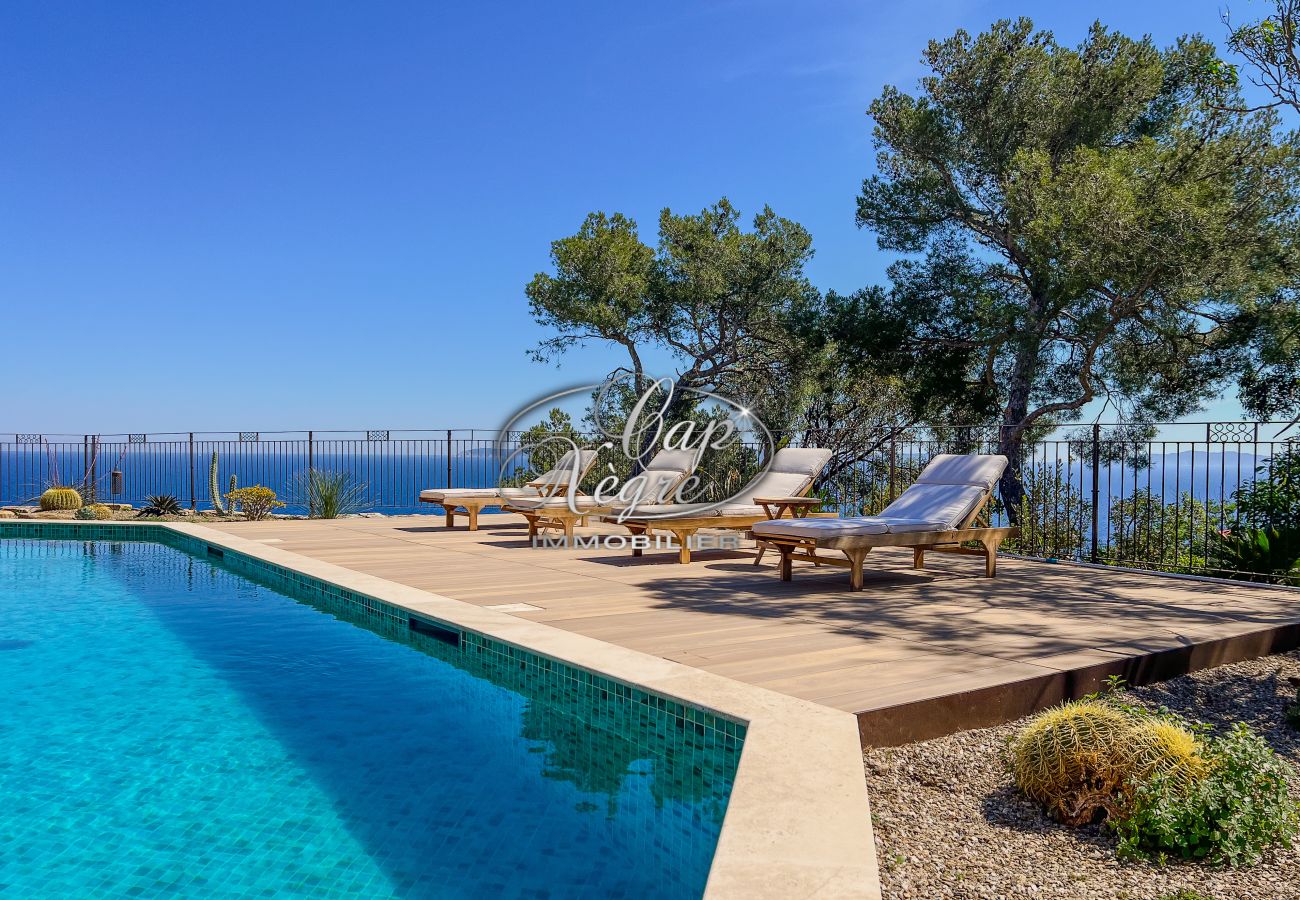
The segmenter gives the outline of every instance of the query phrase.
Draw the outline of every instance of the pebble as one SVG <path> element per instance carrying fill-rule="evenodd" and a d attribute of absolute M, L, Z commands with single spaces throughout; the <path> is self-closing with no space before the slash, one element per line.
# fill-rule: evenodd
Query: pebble
<path fill-rule="evenodd" d="M 1007 742 L 1024 721 L 995 728 L 965 732 L 902 747 L 869 750 L 864 756 L 885 900 L 899 898 L 973 900 L 1016 898 L 1059 898 L 1063 900 L 1159 900 L 1186 888 L 1219 900 L 1300 900 L 1300 849 L 1275 850 L 1257 867 L 1230 870 L 1176 862 L 1165 866 L 1116 859 L 1114 837 L 1099 826 L 1076 829 L 1058 825 L 1016 789 L 1002 762 Z M 1300 734 L 1285 722 L 1284 711 L 1297 692 L 1287 679 L 1300 676 L 1300 651 L 1224 666 L 1128 691 L 1129 699 L 1153 707 L 1165 706 L 1190 719 L 1207 722 L 1222 731 L 1243 720 L 1266 738 L 1281 757 L 1300 767 Z M 1300 771 L 1295 769 L 1291 793 L 1300 803 Z"/>

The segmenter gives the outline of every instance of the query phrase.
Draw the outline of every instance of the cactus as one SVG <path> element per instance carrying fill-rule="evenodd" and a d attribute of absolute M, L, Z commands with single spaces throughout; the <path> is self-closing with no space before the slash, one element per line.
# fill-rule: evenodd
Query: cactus
<path fill-rule="evenodd" d="M 89 508 L 94 512 L 94 518 L 101 520 L 111 520 L 113 517 L 113 511 L 107 505 L 101 504 L 92 504 Z"/>
<path fill-rule="evenodd" d="M 41 495 L 39 503 L 42 511 L 59 510 L 76 510 L 82 507 L 82 497 L 74 488 L 56 486 L 47 490 Z"/>
<path fill-rule="evenodd" d="M 1084 825 L 1099 817 L 1119 818 L 1123 812 L 1125 787 L 1156 772 L 1169 773 L 1177 783 L 1189 786 L 1209 773 L 1198 738 L 1179 724 L 1095 699 L 1064 703 L 1039 715 L 1011 741 L 1009 765 L 1017 785 L 1031 798 L 1043 804 L 1058 820 L 1068 825 Z"/>
<path fill-rule="evenodd" d="M 235 493 L 237 489 L 237 478 L 235 474 L 231 474 L 229 481 L 229 488 L 226 496 L 229 501 L 229 506 L 228 510 L 229 514 L 233 516 L 236 512 L 237 501 L 230 495 Z"/>
<path fill-rule="evenodd" d="M 213 451 L 211 460 L 209 476 L 209 488 L 211 501 L 215 510 L 219 515 L 223 516 L 227 515 L 227 510 L 222 501 L 221 495 L 218 486 L 218 455 L 217 451 Z"/>
<path fill-rule="evenodd" d="M 1086 700 L 1067 703 L 1046 711 L 1027 726 L 1013 739 L 1010 749 L 1010 768 L 1017 785 L 1031 798 L 1041 803 L 1063 823 L 1073 825 L 1091 822 L 1100 811 L 1110 816 L 1118 813 L 1117 796 L 1133 769 L 1132 717 L 1103 702 Z"/>
<path fill-rule="evenodd" d="M 84 506 L 76 510 L 73 518 L 80 520 L 93 520 L 97 518 L 94 507 L 90 506 Z"/>
<path fill-rule="evenodd" d="M 1134 726 L 1133 743 L 1135 757 L 1132 778 L 1141 779 L 1158 772 L 1169 776 L 1171 786 L 1185 789 L 1206 776 L 1210 767 L 1202 752 L 1203 748 L 1201 741 L 1187 729 L 1171 721 L 1160 719 L 1139 720 Z"/>

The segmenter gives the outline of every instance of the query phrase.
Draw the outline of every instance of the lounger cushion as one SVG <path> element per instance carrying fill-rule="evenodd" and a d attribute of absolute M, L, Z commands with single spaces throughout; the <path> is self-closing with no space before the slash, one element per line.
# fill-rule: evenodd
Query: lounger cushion
<path fill-rule="evenodd" d="M 602 507 L 594 498 L 586 495 L 573 497 L 571 502 L 567 495 L 561 495 L 550 497 L 529 497 L 511 501 L 510 505 L 515 508 L 532 511 L 560 510 L 574 508 L 580 511 Z"/>
<path fill-rule="evenodd" d="M 538 492 L 534 489 L 525 487 L 521 488 L 508 487 L 506 488 L 484 488 L 448 489 L 425 490 L 420 493 L 420 498 L 439 503 L 445 499 L 466 498 L 464 499 L 497 498 L 508 500 L 527 497 L 538 497 Z"/>
<path fill-rule="evenodd" d="M 648 504 L 637 504 L 634 508 L 626 504 L 613 506 L 613 514 L 617 515 L 627 510 L 626 520 L 636 520 L 648 518 L 663 518 L 670 515 L 674 518 L 690 518 L 717 515 L 717 508 L 712 504 Z"/>
<path fill-rule="evenodd" d="M 779 498 L 802 495 L 806 491 L 815 475 L 769 471 L 758 478 L 751 487 L 742 492 L 741 496 L 747 499 L 760 498 Z"/>
<path fill-rule="evenodd" d="M 991 490 L 1005 470 L 1008 463 L 1007 457 L 1000 455 L 990 455 L 974 454 L 969 455 L 939 454 L 932 459 L 917 479 L 917 484 L 978 485 L 986 491 Z"/>
<path fill-rule="evenodd" d="M 574 456 L 574 451 L 570 450 L 563 454 L 553 468 L 533 479 L 534 482 L 547 485 L 567 484 L 573 476 Z M 595 462 L 598 454 L 598 450 L 578 450 L 577 474 L 580 479 L 587 473 Z"/>
<path fill-rule="evenodd" d="M 792 473 L 804 475 L 810 480 L 820 473 L 832 456 L 832 451 L 820 448 L 798 448 L 786 447 L 777 451 L 768 470 L 772 472 Z"/>
<path fill-rule="evenodd" d="M 852 518 L 825 518 L 785 519 L 764 521 L 751 526 L 755 536 L 791 537 L 812 540 L 840 537 L 942 531 L 949 530 L 943 523 L 914 520 L 892 517 L 856 517 Z"/>
<path fill-rule="evenodd" d="M 936 483 L 918 483 L 913 485 L 880 513 L 880 517 L 942 523 L 947 528 L 958 528 L 987 495 L 988 489 L 980 486 Z"/>
<path fill-rule="evenodd" d="M 696 451 L 674 449 L 666 449 L 658 452 L 645 467 L 645 471 L 671 471 L 679 474 L 693 472 L 698 463 L 699 455 Z"/>

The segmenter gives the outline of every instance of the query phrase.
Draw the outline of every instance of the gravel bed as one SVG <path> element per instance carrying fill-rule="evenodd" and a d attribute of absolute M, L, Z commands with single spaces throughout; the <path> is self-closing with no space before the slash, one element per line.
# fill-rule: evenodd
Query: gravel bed
<path fill-rule="evenodd" d="M 1073 829 L 1058 825 L 1017 791 L 1002 762 L 1005 744 L 1024 721 L 896 748 L 870 750 L 864 755 L 885 900 L 900 898 L 1066 898 L 1088 900 L 1154 900 L 1187 888 L 1219 900 L 1300 898 L 1300 852 L 1294 848 L 1275 852 L 1258 866 L 1246 869 L 1216 869 L 1182 862 L 1164 865 L 1116 860 L 1113 837 L 1100 827 Z M 1224 729 L 1239 721 L 1246 721 L 1294 766 L 1300 767 L 1300 734 L 1285 723 L 1284 710 L 1296 695 L 1286 678 L 1300 676 L 1300 651 L 1220 667 L 1129 691 L 1131 699 L 1154 708 L 1163 705 L 1183 715 Z M 1292 795 L 1300 802 L 1299 772 L 1291 780 Z"/>

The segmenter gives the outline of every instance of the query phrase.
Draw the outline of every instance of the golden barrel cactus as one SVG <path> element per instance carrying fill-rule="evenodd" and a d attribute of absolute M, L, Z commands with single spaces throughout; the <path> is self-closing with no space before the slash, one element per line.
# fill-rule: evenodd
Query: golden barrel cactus
<path fill-rule="evenodd" d="M 1165 719 L 1139 720 L 1134 726 L 1133 744 L 1135 760 L 1133 777 L 1140 779 L 1158 773 L 1165 775 L 1174 787 L 1185 789 L 1209 774 L 1209 764 L 1202 753 L 1203 748 L 1200 740 L 1184 727 Z"/>
<path fill-rule="evenodd" d="M 1165 720 L 1135 714 L 1100 700 L 1088 699 L 1066 703 L 1045 711 L 1019 732 L 1010 745 L 1009 766 L 1017 785 L 1031 798 L 1043 804 L 1057 819 L 1068 825 L 1083 825 L 1100 817 L 1116 817 L 1121 815 L 1125 785 L 1159 771 L 1170 774 L 1177 782 L 1189 784 L 1205 775 L 1207 768 L 1198 740 L 1183 727 Z"/>
<path fill-rule="evenodd" d="M 68 487 L 52 487 L 42 494 L 39 501 L 40 507 L 43 511 L 62 510 L 76 510 L 82 507 L 82 497 L 75 489 Z"/>

